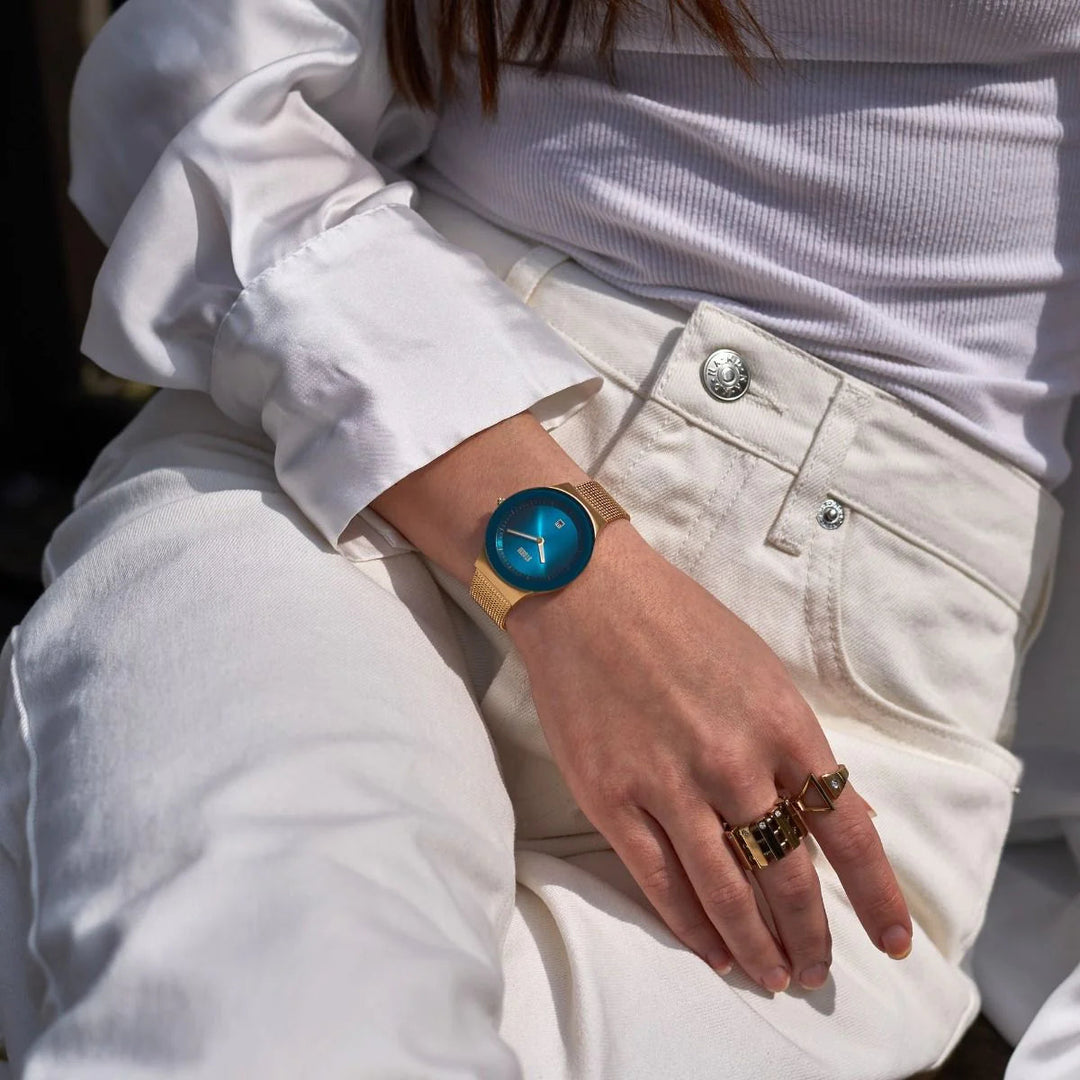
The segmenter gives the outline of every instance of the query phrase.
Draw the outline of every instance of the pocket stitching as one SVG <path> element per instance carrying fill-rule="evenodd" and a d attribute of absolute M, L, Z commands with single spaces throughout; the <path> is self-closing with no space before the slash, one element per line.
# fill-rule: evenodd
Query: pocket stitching
<path fill-rule="evenodd" d="M 973 568 L 957 553 L 935 542 L 931 542 L 911 532 L 877 509 L 869 510 L 855 502 L 850 501 L 838 491 L 835 496 L 850 508 L 858 511 L 862 516 L 895 535 L 901 541 L 920 550 L 961 573 L 994 596 L 1016 613 L 1025 622 L 1029 621 L 1015 600 Z"/>
<path fill-rule="evenodd" d="M 1007 747 L 910 710 L 881 696 L 851 669 L 839 639 L 839 601 L 838 574 L 842 561 L 840 549 L 828 549 L 823 556 L 813 542 L 809 550 L 807 564 L 807 581 L 804 597 L 804 618 L 812 639 L 814 652 L 819 664 L 843 684 L 874 716 L 865 723 L 887 737 L 894 737 L 888 726 L 902 726 L 915 736 L 914 749 L 933 754 L 935 750 L 924 745 L 927 737 L 940 747 L 937 755 L 954 763 L 958 758 L 945 752 L 945 747 L 973 752 L 979 756 L 976 761 L 967 753 L 958 762 L 989 772 L 1010 788 L 1015 781 L 990 764 L 996 760 L 1014 776 L 1019 771 L 1018 758 Z M 814 633 L 811 608 L 815 576 L 820 582 L 823 575 L 810 573 L 820 558 L 826 559 L 827 569 L 824 575 L 824 616 L 829 640 L 827 652 L 819 646 L 820 635 Z M 934 558 L 932 552 L 924 553 Z"/>
<path fill-rule="evenodd" d="M 604 483 L 617 490 L 630 483 L 638 468 L 664 436 L 681 428 L 689 437 L 713 440 L 729 454 L 734 456 L 714 482 L 707 498 L 702 499 L 692 522 L 684 527 L 684 532 L 674 552 L 664 552 L 666 559 L 690 575 L 694 573 L 712 537 L 729 516 L 749 475 L 751 461 L 761 460 L 748 449 L 718 438 L 655 398 L 645 397 L 643 407 L 637 411 L 613 442 L 616 448 L 642 424 L 655 424 L 655 429 L 618 472 L 603 478 Z M 619 496 L 638 519 L 639 530 L 643 527 L 639 515 L 652 509 L 647 504 L 635 508 L 633 497 Z M 704 537 L 699 538 L 702 531 L 699 527 L 706 518 L 710 519 Z M 655 545 L 659 538 L 651 538 L 649 527 L 645 526 L 646 539 Z M 654 406 L 660 412 L 655 421 L 649 418 L 657 413 L 645 413 Z M 736 469 L 741 475 L 733 480 Z"/>
<path fill-rule="evenodd" d="M 849 540 L 846 536 L 841 546 L 831 554 L 828 573 L 826 606 L 829 636 L 836 669 L 852 690 L 871 706 L 884 710 L 890 717 L 896 710 L 900 719 L 906 722 L 908 718 L 905 714 L 913 712 L 904 706 L 885 697 L 877 691 L 854 669 L 840 634 L 841 617 L 840 606 L 841 579 L 843 571 L 844 557 Z M 950 736 L 955 730 L 930 716 L 923 719 L 942 725 L 942 733 Z M 926 557 L 936 558 L 935 554 L 915 544 L 915 549 L 921 551 Z"/>
<path fill-rule="evenodd" d="M 655 446 L 663 436 L 678 425 L 680 418 L 676 415 L 669 415 L 661 418 L 661 421 L 647 441 L 629 461 L 625 463 L 618 473 L 605 477 L 604 484 L 613 488 L 620 488 L 626 482 L 643 459 Z M 652 402 L 650 398 L 644 398 L 645 403 L 635 416 L 633 416 L 620 435 L 616 435 L 612 449 L 616 448 L 622 440 L 628 436 L 641 421 L 642 414 Z M 603 471 L 603 464 L 597 472 Z"/>
<path fill-rule="evenodd" d="M 722 477 L 717 481 L 708 499 L 703 502 L 702 509 L 687 530 L 685 538 L 671 561 L 679 561 L 687 573 L 694 575 L 704 553 L 716 532 L 729 516 L 739 497 L 748 477 L 750 469 L 748 452 L 739 448 L 734 448 L 738 456 L 730 462 Z M 712 518 L 711 525 L 694 553 L 682 562 L 685 553 L 701 519 L 713 508 L 714 501 L 720 492 L 727 490 L 727 499 L 725 503 Z M 742 475 L 733 483 L 729 482 L 736 468 Z"/>

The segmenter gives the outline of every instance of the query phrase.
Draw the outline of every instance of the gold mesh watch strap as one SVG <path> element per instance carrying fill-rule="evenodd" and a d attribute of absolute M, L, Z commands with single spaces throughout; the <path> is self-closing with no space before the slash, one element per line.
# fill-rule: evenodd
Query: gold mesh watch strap
<path fill-rule="evenodd" d="M 500 592 L 480 567 L 476 565 L 470 589 L 470 594 L 501 630 L 505 630 L 505 620 L 512 606 L 512 602 Z"/>
<path fill-rule="evenodd" d="M 621 519 L 630 520 L 630 515 L 597 480 L 590 480 L 578 485 L 570 485 L 575 490 L 597 515 L 605 525 L 613 521 Z"/>

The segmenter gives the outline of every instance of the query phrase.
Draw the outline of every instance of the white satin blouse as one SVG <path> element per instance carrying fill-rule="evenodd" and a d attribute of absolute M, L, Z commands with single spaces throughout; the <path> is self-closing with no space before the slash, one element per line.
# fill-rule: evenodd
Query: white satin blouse
<path fill-rule="evenodd" d="M 72 199 L 109 249 L 95 287 L 81 348 L 99 366 L 119 376 L 158 386 L 206 391 L 226 415 L 273 438 L 277 481 L 335 548 L 354 516 L 362 511 L 392 545 L 409 546 L 367 504 L 392 485 L 472 435 L 528 408 L 549 428 L 582 406 L 603 385 L 602 377 L 474 255 L 449 243 L 415 211 L 417 189 L 393 171 L 427 146 L 437 118 L 404 103 L 392 88 L 382 46 L 383 0 L 129 0 L 94 38 L 78 72 L 71 105 Z"/>

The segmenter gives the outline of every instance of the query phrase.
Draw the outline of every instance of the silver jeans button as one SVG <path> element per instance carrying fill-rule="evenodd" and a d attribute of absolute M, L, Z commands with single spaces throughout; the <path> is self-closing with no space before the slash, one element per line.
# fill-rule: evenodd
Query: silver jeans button
<path fill-rule="evenodd" d="M 710 395 L 720 401 L 731 401 L 740 398 L 747 390 L 750 379 L 748 368 L 739 354 L 730 349 L 723 348 L 714 351 L 703 361 L 700 371 L 703 386 Z"/>
<path fill-rule="evenodd" d="M 826 499 L 822 503 L 817 512 L 817 519 L 820 525 L 827 529 L 836 529 L 843 523 L 845 514 L 843 506 L 834 500 Z"/>

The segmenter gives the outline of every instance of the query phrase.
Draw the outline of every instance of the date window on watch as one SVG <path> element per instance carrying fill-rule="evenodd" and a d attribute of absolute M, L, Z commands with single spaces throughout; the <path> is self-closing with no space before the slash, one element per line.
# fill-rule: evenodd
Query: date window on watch
<path fill-rule="evenodd" d="M 559 529 L 563 528 L 566 523 L 560 516 L 554 523 L 554 528 Z"/>

